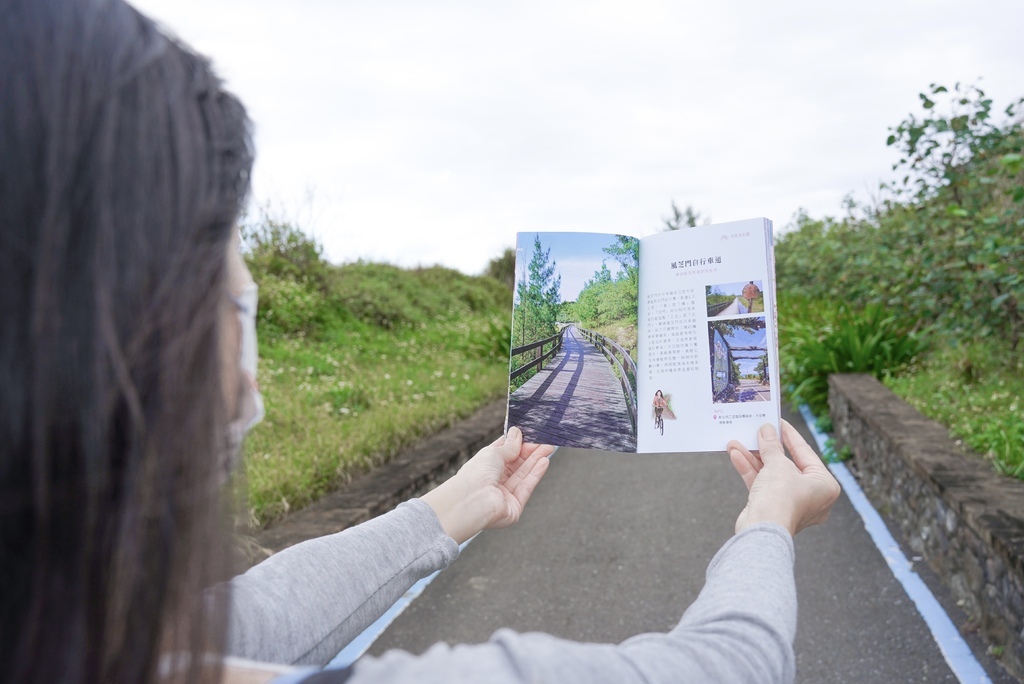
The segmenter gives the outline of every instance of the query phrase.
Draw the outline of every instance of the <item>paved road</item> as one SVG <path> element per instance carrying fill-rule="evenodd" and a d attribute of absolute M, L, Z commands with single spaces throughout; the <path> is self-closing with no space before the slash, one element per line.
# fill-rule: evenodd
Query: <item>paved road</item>
<path fill-rule="evenodd" d="M 723 454 L 667 455 L 628 455 L 560 449 L 523 520 L 515 529 L 482 533 L 391 626 L 370 650 L 377 654 L 394 647 L 420 653 L 437 641 L 472 643 L 484 641 L 499 627 L 544 631 L 572 639 L 615 643 L 640 632 L 670 629 L 701 588 L 707 562 L 732 532 L 733 522 L 745 499 L 745 490 Z M 797 537 L 797 576 L 800 604 L 800 618 L 796 645 L 799 682 L 956 682 L 918 613 L 887 568 L 848 501 L 842 497 L 827 526 L 806 530 Z M 994 670 L 993 682 L 1014 681 Z M 807 432 L 798 415 L 787 418 Z"/>
<path fill-rule="evenodd" d="M 740 401 L 746 402 L 751 401 L 770 401 L 771 397 L 770 388 L 763 385 L 758 380 L 745 379 L 741 379 L 736 390 L 736 394 L 740 396 Z"/>
<path fill-rule="evenodd" d="M 732 303 L 728 307 L 717 315 L 734 315 L 745 314 L 749 312 L 747 305 L 737 296 Z"/>

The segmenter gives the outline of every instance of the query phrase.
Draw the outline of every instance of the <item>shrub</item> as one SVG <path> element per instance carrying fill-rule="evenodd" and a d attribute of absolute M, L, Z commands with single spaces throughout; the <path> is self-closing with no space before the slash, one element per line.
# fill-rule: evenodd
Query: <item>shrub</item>
<path fill-rule="evenodd" d="M 391 265 L 358 262 L 332 268 L 327 279 L 328 296 L 332 298 L 337 308 L 345 309 L 352 317 L 385 330 L 421 325 L 437 320 L 456 320 L 470 314 L 504 314 L 511 309 L 511 293 L 500 283 L 490 278 L 481 276 L 468 276 L 454 270 L 438 266 L 406 270 Z"/>
<path fill-rule="evenodd" d="M 956 86 L 951 93 L 939 85 L 920 97 L 927 114 L 920 119 L 912 115 L 895 128 L 887 141 L 903 155 L 896 168 L 906 173 L 900 181 L 884 187 L 889 197 L 874 208 L 860 208 L 849 202 L 851 214 L 843 219 L 812 219 L 804 214 L 798 215 L 794 230 L 780 236 L 775 252 L 780 290 L 843 302 L 856 308 L 878 303 L 908 321 L 926 318 L 940 331 L 956 336 L 977 335 L 1005 338 L 1017 350 L 1024 335 L 1024 194 L 1024 129 L 1016 116 L 1023 100 L 1007 107 L 1008 121 L 999 125 L 993 120 L 991 100 L 978 88 Z M 947 114 L 936 114 L 936 102 L 942 96 L 950 100 Z"/>
<path fill-rule="evenodd" d="M 859 311 L 842 304 L 835 309 L 798 297 L 780 298 L 780 349 L 784 383 L 789 386 L 792 401 L 805 403 L 818 415 L 828 412 L 828 389 L 827 376 L 831 373 L 865 372 L 884 380 L 911 362 L 924 349 L 923 336 L 910 330 L 896 317 L 878 305 L 870 305 Z"/>
<path fill-rule="evenodd" d="M 288 276 L 265 274 L 259 280 L 258 320 L 261 333 L 265 332 L 271 335 L 316 335 L 328 314 L 323 296 L 310 288 L 308 284 Z"/>
<path fill-rule="evenodd" d="M 272 217 L 267 208 L 260 208 L 258 217 L 251 220 L 245 217 L 241 221 L 242 244 L 248 266 L 258 283 L 268 275 L 280 278 L 287 278 L 310 285 L 314 289 L 324 292 L 326 274 L 330 267 L 323 257 L 322 246 L 313 238 L 291 223 Z"/>
<path fill-rule="evenodd" d="M 485 327 L 475 330 L 467 340 L 467 350 L 471 352 L 480 358 L 488 358 L 508 360 L 511 352 L 511 324 L 509 318 L 505 317 L 496 317 L 488 321 Z"/>

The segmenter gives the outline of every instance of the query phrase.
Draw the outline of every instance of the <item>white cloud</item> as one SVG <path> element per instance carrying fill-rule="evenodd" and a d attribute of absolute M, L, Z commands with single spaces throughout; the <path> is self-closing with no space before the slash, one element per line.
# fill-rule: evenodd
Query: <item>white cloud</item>
<path fill-rule="evenodd" d="M 476 273 L 522 230 L 587 230 L 644 234 L 657 230 L 673 198 L 721 221 L 765 215 L 781 226 L 802 206 L 815 215 L 840 212 L 840 199 L 849 192 L 867 200 L 896 158 L 883 144 L 889 129 L 918 107 L 916 94 L 931 82 L 981 81 L 999 105 L 1024 94 L 1024 63 L 1017 54 L 1024 4 L 1016 0 L 981 0 L 967 11 L 960 0 L 864 0 L 856 4 L 810 2 L 538 2 L 505 3 L 295 0 L 139 0 L 135 4 L 169 26 L 212 59 L 249 108 L 256 125 L 259 156 L 253 182 L 255 195 L 298 213 L 335 261 L 369 258 L 404 264 L 441 263 Z"/>

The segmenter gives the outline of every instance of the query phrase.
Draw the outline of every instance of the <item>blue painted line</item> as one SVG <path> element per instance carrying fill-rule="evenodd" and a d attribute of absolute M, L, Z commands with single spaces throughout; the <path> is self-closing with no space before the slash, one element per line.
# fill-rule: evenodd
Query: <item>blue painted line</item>
<path fill-rule="evenodd" d="M 424 590 L 441 572 L 440 570 L 419 580 L 394 604 L 387 611 L 347 645 L 326 665 L 325 669 L 349 667 L 359 658 L 366 653 L 376 640 L 390 625 Z M 475 536 L 460 545 L 460 554 L 475 537 Z"/>
<path fill-rule="evenodd" d="M 436 572 L 431 575 L 418 581 L 400 599 L 379 618 L 344 648 L 326 665 L 325 669 L 349 667 L 368 650 L 373 643 L 423 590 L 438 573 Z"/>
<path fill-rule="evenodd" d="M 916 572 L 885 525 L 880 515 L 867 498 L 845 464 L 840 462 L 827 465 L 840 484 L 849 500 L 862 519 L 866 529 L 892 572 L 916 607 L 927 625 L 945 660 L 959 681 L 964 684 L 992 684 L 990 679 L 949 617 L 927 586 Z M 806 405 L 800 405 L 800 412 L 811 431 L 821 453 L 825 452 L 825 444 L 828 437 L 817 429 L 815 417 Z"/>
<path fill-rule="evenodd" d="M 428 585 L 440 574 L 440 570 L 419 580 L 393 605 L 386 612 L 346 646 L 326 665 L 325 669 L 349 667 L 359 658 L 366 653 L 375 641 L 414 600 L 419 597 Z M 475 535 L 460 545 L 460 555 L 475 537 Z M 552 457 L 558 451 L 557 447 L 548 458 Z"/>

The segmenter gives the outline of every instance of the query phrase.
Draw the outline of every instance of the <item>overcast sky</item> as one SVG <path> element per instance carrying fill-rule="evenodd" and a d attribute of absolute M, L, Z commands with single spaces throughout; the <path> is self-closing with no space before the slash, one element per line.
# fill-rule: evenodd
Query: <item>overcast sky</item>
<path fill-rule="evenodd" d="M 885 145 L 888 129 L 919 108 L 918 94 L 931 83 L 979 82 L 1001 108 L 1024 93 L 1024 57 L 1020 51 L 1024 1 L 1013 0 L 862 0 L 839 3 L 814 1 L 534 2 L 343 0 L 135 0 L 134 4 L 209 57 L 248 107 L 255 124 L 257 152 L 253 197 L 317 237 L 334 263 L 365 258 L 406 265 L 439 263 L 475 274 L 504 248 L 514 246 L 516 231 L 589 231 L 644 235 L 658 230 L 674 199 L 680 207 L 690 204 L 717 223 L 765 215 L 784 227 L 801 206 L 815 216 L 840 214 L 844 195 L 868 201 L 897 158 Z"/>

